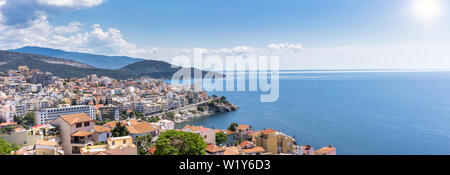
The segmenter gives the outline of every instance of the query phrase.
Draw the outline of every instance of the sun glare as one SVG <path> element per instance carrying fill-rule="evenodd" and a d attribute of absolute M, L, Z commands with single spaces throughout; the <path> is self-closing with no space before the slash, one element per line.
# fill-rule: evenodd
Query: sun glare
<path fill-rule="evenodd" d="M 439 16 L 440 12 L 441 8 L 440 10 L 441 5 L 439 0 L 415 0 L 413 4 L 413 11 L 417 17 L 421 18 L 423 20 L 427 21 L 431 21 L 436 20 Z"/>

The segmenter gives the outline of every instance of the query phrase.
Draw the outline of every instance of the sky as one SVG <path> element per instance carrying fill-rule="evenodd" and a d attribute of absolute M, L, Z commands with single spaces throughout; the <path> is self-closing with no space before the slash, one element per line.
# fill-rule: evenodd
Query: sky
<path fill-rule="evenodd" d="M 97 54 L 128 56 L 169 61 L 174 57 L 180 55 L 193 56 L 193 48 L 203 48 L 207 51 L 204 55 L 233 56 L 279 56 L 281 69 L 293 70 L 302 69 L 450 69 L 450 2 L 443 0 L 373 0 L 369 1 L 351 0 L 323 0 L 319 1 L 307 0 L 229 0 L 225 1 L 213 0 L 73 0 L 0 0 L 0 49 L 11 49 L 27 46 L 37 46 Z"/>

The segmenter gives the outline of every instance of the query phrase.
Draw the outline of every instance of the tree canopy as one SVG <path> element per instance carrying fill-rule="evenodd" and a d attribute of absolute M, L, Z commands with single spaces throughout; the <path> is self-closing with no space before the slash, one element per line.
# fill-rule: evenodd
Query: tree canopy
<path fill-rule="evenodd" d="M 141 155 L 148 155 L 149 153 L 149 149 L 151 148 L 152 142 L 153 137 L 152 134 L 146 134 L 148 135 L 138 136 L 136 137 L 134 141 L 138 149 L 138 154 Z"/>
<path fill-rule="evenodd" d="M 205 111 L 205 107 L 203 106 L 198 106 L 197 109 L 198 111 L 203 112 Z"/>
<path fill-rule="evenodd" d="M 156 142 L 156 148 L 155 155 L 204 155 L 205 153 L 204 151 L 207 145 L 203 138 L 199 134 L 188 132 L 171 130 L 161 133 Z"/>
<path fill-rule="evenodd" d="M 226 142 L 227 141 L 227 137 L 226 136 L 223 132 L 218 132 L 220 133 L 216 133 L 216 143 L 219 145 Z"/>
<path fill-rule="evenodd" d="M 238 123 L 234 122 L 233 123 L 232 122 L 228 128 L 228 130 L 235 132 L 237 127 L 238 127 Z"/>
<path fill-rule="evenodd" d="M 171 111 L 166 113 L 165 114 L 167 118 L 168 116 L 168 119 L 173 120 L 175 117 L 175 113 Z"/>
<path fill-rule="evenodd" d="M 33 112 L 29 112 L 23 117 L 21 117 L 15 116 L 14 119 L 17 123 L 18 125 L 27 126 L 33 126 L 35 123 L 35 113 Z"/>
<path fill-rule="evenodd" d="M 128 136 L 129 134 L 129 132 L 125 125 L 122 125 L 121 122 L 117 122 L 116 127 L 110 132 L 112 133 L 112 137 L 117 137 Z"/>
<path fill-rule="evenodd" d="M 16 146 L 14 146 L 10 144 L 5 140 L 2 138 L 0 138 L 0 155 L 11 155 L 12 150 L 13 151 L 17 151 L 18 149 L 18 147 Z"/>

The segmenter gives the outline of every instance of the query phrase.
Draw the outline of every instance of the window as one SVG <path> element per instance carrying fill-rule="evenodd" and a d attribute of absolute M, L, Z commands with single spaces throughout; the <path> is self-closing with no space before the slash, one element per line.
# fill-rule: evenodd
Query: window
<path fill-rule="evenodd" d="M 112 141 L 112 145 L 114 146 L 115 145 L 115 141 Z"/>
<path fill-rule="evenodd" d="M 126 140 L 123 140 L 123 144 L 126 144 Z"/>
<path fill-rule="evenodd" d="M 82 127 L 82 123 L 77 123 L 76 126 L 76 128 L 78 128 Z"/>
<path fill-rule="evenodd" d="M 86 122 L 85 121 L 84 126 L 90 126 L 90 122 Z"/>

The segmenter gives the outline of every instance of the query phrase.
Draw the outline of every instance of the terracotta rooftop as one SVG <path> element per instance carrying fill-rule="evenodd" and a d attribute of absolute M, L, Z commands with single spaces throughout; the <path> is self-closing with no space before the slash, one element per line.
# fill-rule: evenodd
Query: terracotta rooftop
<path fill-rule="evenodd" d="M 13 125 L 17 125 L 18 124 L 13 122 L 10 122 L 6 123 L 1 123 L 0 126 L 1 127 Z"/>
<path fill-rule="evenodd" d="M 235 129 L 240 130 L 245 130 L 249 128 L 251 126 L 247 125 L 240 125 Z"/>
<path fill-rule="evenodd" d="M 92 118 L 88 117 L 85 113 L 77 113 L 79 114 L 64 115 L 60 117 L 62 119 L 68 123 L 70 125 L 71 125 L 82 122 L 88 122 L 93 121 Z"/>
<path fill-rule="evenodd" d="M 129 129 L 130 134 L 138 134 L 147 133 L 155 130 L 158 128 L 153 125 L 149 123 L 145 122 L 139 122 L 139 123 L 129 126 L 127 126 L 128 131 Z"/>
<path fill-rule="evenodd" d="M 111 128 L 111 129 L 116 127 L 117 123 L 119 123 L 119 122 L 123 125 L 127 126 L 128 125 L 128 121 L 131 125 L 134 125 L 138 123 L 139 123 L 139 121 L 135 119 L 133 119 L 129 120 L 117 121 L 109 122 L 107 123 L 103 125 L 103 126 Z"/>
<path fill-rule="evenodd" d="M 254 147 L 255 146 L 254 143 L 248 141 L 244 141 L 242 142 L 237 146 L 242 149 L 248 147 Z"/>
<path fill-rule="evenodd" d="M 49 146 L 57 146 L 58 145 L 57 142 L 53 141 L 48 141 L 40 140 L 36 142 L 36 145 Z"/>
<path fill-rule="evenodd" d="M 239 148 L 235 147 L 226 147 L 225 150 L 224 155 L 240 155 L 240 151 Z"/>
<path fill-rule="evenodd" d="M 78 131 L 73 134 L 72 135 L 72 136 L 77 137 L 83 137 L 88 136 L 94 134 L 92 132 L 86 131 Z"/>
<path fill-rule="evenodd" d="M 206 151 L 212 153 L 220 152 L 224 152 L 226 149 L 212 144 L 210 144 L 206 147 Z"/>
<path fill-rule="evenodd" d="M 237 133 L 229 130 L 224 130 L 223 131 L 225 134 L 226 135 L 234 134 Z"/>
<path fill-rule="evenodd" d="M 248 153 L 260 153 L 265 152 L 264 148 L 259 146 L 256 147 L 255 147 L 248 149 L 242 149 L 243 152 Z"/>
<path fill-rule="evenodd" d="M 206 128 L 202 126 L 196 126 L 188 125 L 186 126 L 181 130 L 191 129 L 189 130 L 194 131 L 205 131 L 209 129 L 210 128 Z"/>
<path fill-rule="evenodd" d="M 336 148 L 331 146 L 327 146 L 329 147 L 325 147 L 315 151 L 315 155 L 325 155 L 331 152 L 336 151 Z"/>
<path fill-rule="evenodd" d="M 111 128 L 97 125 L 96 126 L 95 124 L 94 129 L 97 133 L 101 133 L 110 132 L 111 130 Z"/>
<path fill-rule="evenodd" d="M 129 148 L 119 149 L 115 149 L 107 150 L 96 154 L 99 155 L 138 155 L 137 152 L 137 147 L 133 148 Z"/>
<path fill-rule="evenodd" d="M 267 129 L 259 132 L 263 133 L 261 134 L 267 135 L 276 133 L 277 132 L 273 129 Z"/>

